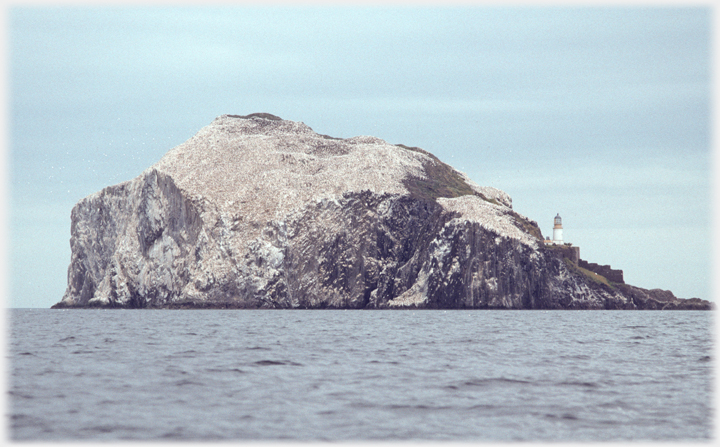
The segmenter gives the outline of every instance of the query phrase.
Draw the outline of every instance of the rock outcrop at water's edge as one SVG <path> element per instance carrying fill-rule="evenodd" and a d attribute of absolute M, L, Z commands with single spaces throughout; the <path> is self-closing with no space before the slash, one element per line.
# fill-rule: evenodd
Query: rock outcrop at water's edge
<path fill-rule="evenodd" d="M 131 181 L 106 188 L 80 201 L 72 211 L 71 242 L 72 253 L 66 293 L 54 308 L 93 307 L 158 308 L 445 308 L 584 309 L 708 309 L 711 303 L 699 299 L 680 300 L 668 292 L 598 281 L 583 273 L 573 262 L 544 246 L 538 224 L 514 212 L 510 197 L 498 189 L 479 186 L 423 149 L 390 144 L 375 137 L 334 138 L 316 133 L 306 125 L 264 113 L 245 116 L 222 115 Z"/>

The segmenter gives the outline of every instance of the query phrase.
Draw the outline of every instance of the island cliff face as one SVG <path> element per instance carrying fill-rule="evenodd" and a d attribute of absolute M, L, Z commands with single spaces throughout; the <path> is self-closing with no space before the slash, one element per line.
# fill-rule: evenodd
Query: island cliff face
<path fill-rule="evenodd" d="M 390 144 L 375 137 L 334 138 L 316 133 L 307 126 L 263 113 L 244 116 L 222 115 L 131 181 L 106 188 L 80 201 L 72 211 L 71 243 L 72 253 L 66 293 L 54 308 L 79 307 L 168 308 L 445 308 L 580 309 L 710 309 L 707 300 L 678 300 L 671 293 L 596 280 L 559 252 L 545 247 L 537 224 L 513 211 L 510 197 L 498 189 L 479 186 L 423 149 Z"/>

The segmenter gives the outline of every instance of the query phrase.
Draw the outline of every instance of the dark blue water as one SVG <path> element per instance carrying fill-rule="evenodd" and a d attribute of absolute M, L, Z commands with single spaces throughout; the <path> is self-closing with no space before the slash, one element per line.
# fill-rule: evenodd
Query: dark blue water
<path fill-rule="evenodd" d="M 713 438 L 712 377 L 712 312 L 610 311 L 482 311 L 190 310 L 56 310 L 18 309 L 10 311 L 9 364 L 9 435 L 13 440 L 333 440 L 578 441 L 642 440 L 701 441 Z"/>

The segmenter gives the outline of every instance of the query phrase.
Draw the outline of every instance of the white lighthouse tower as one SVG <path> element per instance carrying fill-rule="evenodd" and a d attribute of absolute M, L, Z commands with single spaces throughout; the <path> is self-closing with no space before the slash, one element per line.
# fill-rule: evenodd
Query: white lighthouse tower
<path fill-rule="evenodd" d="M 563 244 L 563 233 L 562 220 L 558 212 L 554 220 L 553 234 L 552 241 L 555 244 Z"/>

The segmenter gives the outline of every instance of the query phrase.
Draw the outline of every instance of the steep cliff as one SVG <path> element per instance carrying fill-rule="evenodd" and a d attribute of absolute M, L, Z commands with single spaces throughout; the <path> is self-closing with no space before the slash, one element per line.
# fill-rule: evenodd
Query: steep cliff
<path fill-rule="evenodd" d="M 593 280 L 571 261 L 544 247 L 538 225 L 513 211 L 510 197 L 498 189 L 479 186 L 423 149 L 394 145 L 374 137 L 334 138 L 316 133 L 306 125 L 264 113 L 245 116 L 222 115 L 131 181 L 106 188 L 80 201 L 72 210 L 71 243 L 72 252 L 66 294 L 54 307 L 371 308 L 524 308 L 563 309 L 636 309 L 655 302 L 652 291 Z M 708 301 L 699 301 L 688 308 L 710 307 Z M 684 308 L 687 300 L 673 299 L 675 308 Z"/>

